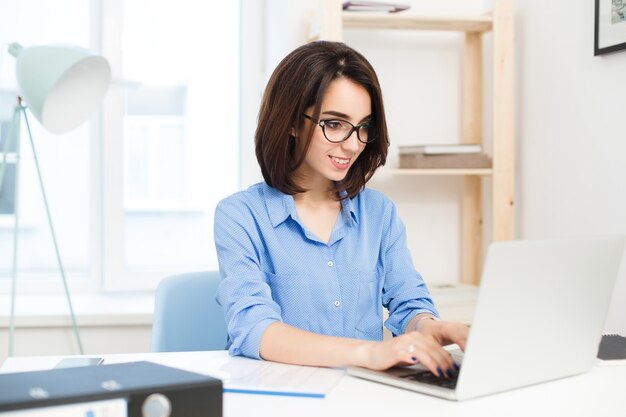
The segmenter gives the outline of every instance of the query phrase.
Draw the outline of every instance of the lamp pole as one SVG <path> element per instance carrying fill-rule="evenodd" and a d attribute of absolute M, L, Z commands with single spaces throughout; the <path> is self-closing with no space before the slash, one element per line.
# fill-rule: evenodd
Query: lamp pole
<path fill-rule="evenodd" d="M 14 205 L 13 209 L 14 217 L 13 252 L 11 291 L 11 306 L 10 315 L 9 338 L 8 356 L 11 357 L 13 355 L 15 323 L 15 308 L 16 286 L 17 258 L 19 219 L 19 189 L 20 155 L 20 141 L 21 107 L 21 97 L 17 97 L 17 104 L 14 108 L 12 122 L 9 134 L 6 139 L 3 168 L 2 175 L 6 166 L 6 152 L 8 149 L 9 141 L 15 145 L 15 171 Z M 0 187 L 3 183 L 0 181 Z"/>
<path fill-rule="evenodd" d="M 9 343 L 8 356 L 13 356 L 14 341 L 16 285 L 19 224 L 19 166 L 21 157 L 20 150 L 20 135 L 21 115 L 23 115 L 32 151 L 48 222 L 58 265 L 69 309 L 73 327 L 77 342 L 80 354 L 84 354 L 84 351 L 70 295 L 64 268 L 62 262 L 45 190 L 42 176 L 25 106 L 23 106 L 21 97 L 18 96 L 18 101 L 14 111 L 11 132 L 10 136 L 15 144 L 16 162 L 15 166 L 14 219 L 13 259 L 12 270 L 11 307 L 9 335 Z M 5 159 L 3 164 L 2 171 L 4 171 Z M 5 144 L 5 151 L 7 147 Z"/>

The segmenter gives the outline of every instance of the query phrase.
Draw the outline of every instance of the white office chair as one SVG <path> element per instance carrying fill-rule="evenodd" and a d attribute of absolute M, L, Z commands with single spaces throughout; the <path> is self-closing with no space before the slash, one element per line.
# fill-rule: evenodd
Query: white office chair
<path fill-rule="evenodd" d="M 158 352 L 221 350 L 225 349 L 227 341 L 227 332 L 222 308 L 217 303 L 215 299 L 220 278 L 219 271 L 209 271 L 178 274 L 164 278 L 158 285 L 155 295 L 155 306 L 152 331 L 152 342 L 151 351 Z"/>

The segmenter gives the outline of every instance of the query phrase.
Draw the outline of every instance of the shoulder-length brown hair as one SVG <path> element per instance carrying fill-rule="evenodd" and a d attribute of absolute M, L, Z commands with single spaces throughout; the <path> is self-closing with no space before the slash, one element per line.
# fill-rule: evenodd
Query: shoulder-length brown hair
<path fill-rule="evenodd" d="M 310 107 L 314 108 L 312 117 L 315 121 L 319 118 L 323 96 L 331 82 L 339 78 L 345 78 L 365 88 L 370 96 L 372 108 L 372 130 L 370 134 L 375 137 L 374 141 L 368 143 L 343 180 L 335 185 L 338 192 L 345 190 L 350 198 L 362 190 L 377 168 L 385 163 L 389 145 L 389 141 L 381 90 L 377 76 L 373 68 L 363 55 L 343 43 L 324 41 L 316 41 L 297 48 L 281 61 L 271 76 L 262 99 L 255 136 L 256 156 L 266 183 L 284 193 L 291 195 L 307 191 L 296 184 L 296 172 L 304 161 L 316 125 L 311 123 L 303 138 L 298 136 L 297 143 L 291 135 L 293 131 L 302 128 L 304 111 Z"/>

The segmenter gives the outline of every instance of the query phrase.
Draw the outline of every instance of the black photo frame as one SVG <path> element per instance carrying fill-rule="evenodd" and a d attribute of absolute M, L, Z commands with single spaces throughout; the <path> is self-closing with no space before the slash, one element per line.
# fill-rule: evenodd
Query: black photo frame
<path fill-rule="evenodd" d="M 618 51 L 626 49 L 626 0 L 595 0 L 595 21 L 594 28 L 595 32 L 594 41 L 594 56 Z"/>

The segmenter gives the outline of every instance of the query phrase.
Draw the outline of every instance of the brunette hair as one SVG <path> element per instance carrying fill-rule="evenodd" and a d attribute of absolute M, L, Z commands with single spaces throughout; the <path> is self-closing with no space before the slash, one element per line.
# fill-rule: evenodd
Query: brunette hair
<path fill-rule="evenodd" d="M 335 185 L 338 192 L 345 191 L 350 198 L 360 192 L 378 167 L 385 164 L 389 145 L 389 141 L 381 90 L 377 76 L 373 68 L 363 55 L 343 43 L 326 41 L 316 41 L 297 48 L 282 60 L 272 74 L 265 91 L 260 108 L 255 136 L 256 156 L 266 183 L 286 194 L 291 195 L 307 191 L 296 185 L 295 173 L 305 159 L 316 124 L 311 123 L 304 135 L 296 140 L 292 135 L 293 131 L 303 126 L 303 115 L 306 109 L 313 106 L 313 121 L 319 118 L 323 96 L 331 82 L 340 78 L 345 78 L 365 88 L 370 95 L 372 110 L 372 121 L 370 136 L 375 138 L 372 142 L 368 143 L 343 180 Z"/>

